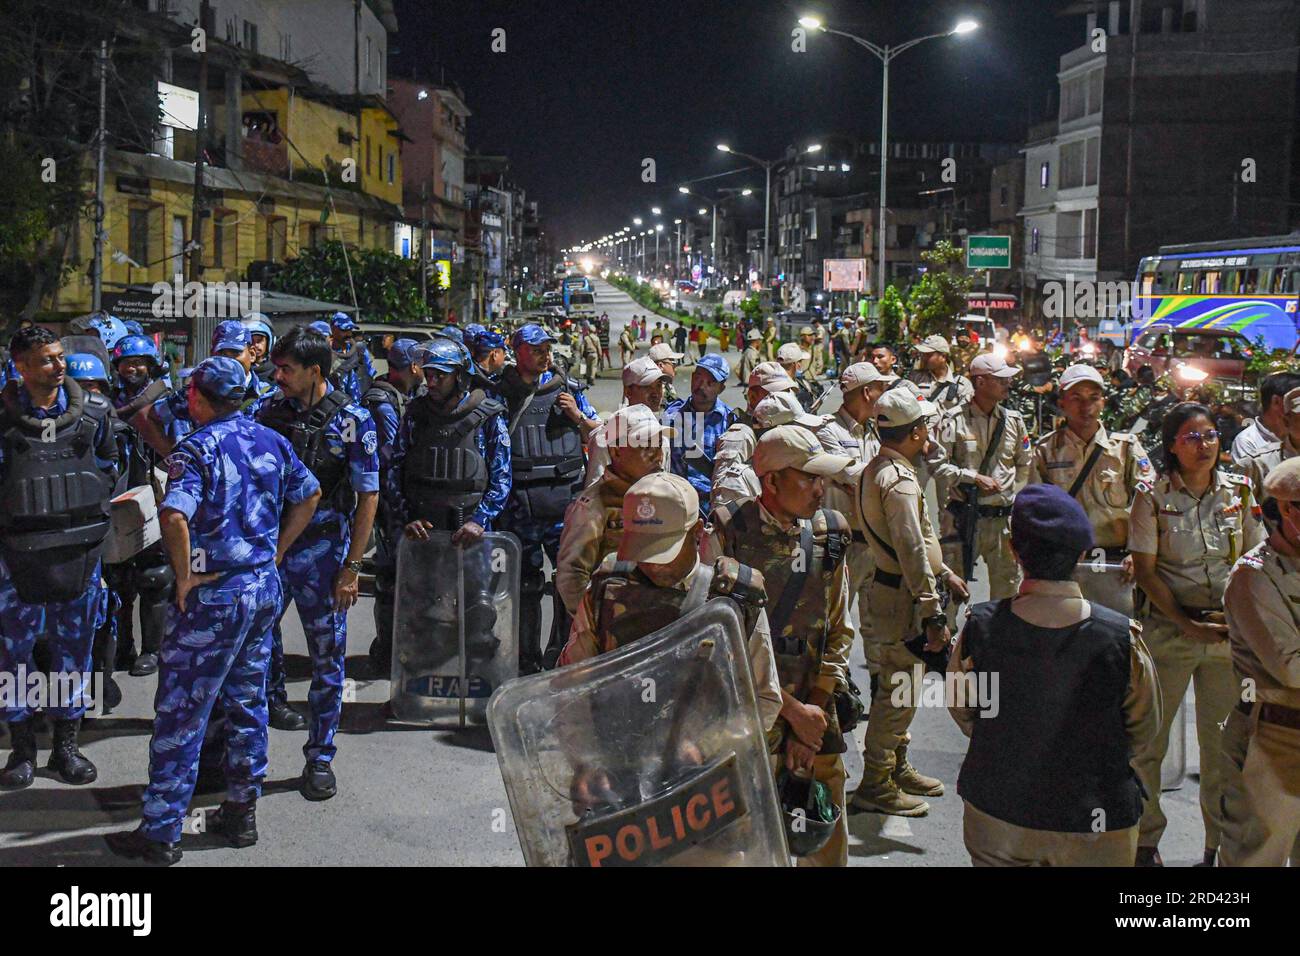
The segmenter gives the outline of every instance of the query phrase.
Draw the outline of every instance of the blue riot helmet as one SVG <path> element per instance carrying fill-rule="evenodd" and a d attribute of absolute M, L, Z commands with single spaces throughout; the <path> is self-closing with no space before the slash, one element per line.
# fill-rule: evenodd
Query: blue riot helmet
<path fill-rule="evenodd" d="M 94 330 L 104 342 L 105 347 L 111 351 L 115 348 L 118 342 L 129 334 L 127 327 L 120 319 L 107 313 L 99 313 L 88 324 L 88 328 Z"/>
<path fill-rule="evenodd" d="M 132 320 L 124 320 L 123 323 L 129 334 L 143 336 L 145 333 L 143 326 L 138 321 Z"/>
<path fill-rule="evenodd" d="M 143 335 L 130 335 L 120 340 L 113 351 L 113 360 L 114 364 L 121 359 L 129 357 L 142 356 L 150 358 L 156 363 L 160 364 L 160 360 L 154 343 L 152 339 Z"/>
<path fill-rule="evenodd" d="M 107 385 L 109 380 L 108 374 L 101 359 L 97 356 L 89 353 L 74 353 L 68 357 L 67 362 L 68 377 L 79 382 L 97 382 Z"/>
<path fill-rule="evenodd" d="M 445 372 L 470 370 L 472 364 L 471 359 L 464 346 L 450 337 L 438 335 L 425 345 L 419 358 L 421 369 L 433 368 Z"/>
<path fill-rule="evenodd" d="M 259 312 L 249 312 L 243 318 L 243 324 L 254 335 L 262 335 L 267 338 L 266 354 L 269 355 L 276 338 L 272 324 L 267 316 Z"/>
<path fill-rule="evenodd" d="M 457 326 L 448 325 L 434 334 L 443 336 L 462 344 L 466 343 L 466 336 L 463 330 Z"/>

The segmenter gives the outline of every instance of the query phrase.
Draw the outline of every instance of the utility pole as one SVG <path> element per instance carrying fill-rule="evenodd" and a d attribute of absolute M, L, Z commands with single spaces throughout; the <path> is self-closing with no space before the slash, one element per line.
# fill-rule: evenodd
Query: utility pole
<path fill-rule="evenodd" d="M 201 244 L 198 240 L 202 233 L 202 218 L 204 203 L 202 182 L 206 141 L 206 116 L 208 105 L 208 50 L 211 39 L 211 13 L 208 0 L 201 0 L 199 18 L 204 34 L 204 42 L 200 55 L 198 89 L 198 114 L 196 136 L 193 193 L 191 213 L 191 245 L 189 279 L 196 282 L 201 280 L 203 269 Z"/>
<path fill-rule="evenodd" d="M 96 193 L 92 302 L 92 312 L 99 312 L 102 308 L 103 252 L 105 207 L 104 191 L 105 187 L 106 137 L 106 97 L 107 41 L 101 40 L 98 62 L 99 72 L 99 107 L 97 136 L 96 180 Z"/>
<path fill-rule="evenodd" d="M 428 244 L 428 231 L 426 215 L 427 182 L 421 184 L 421 234 L 419 251 L 421 290 L 424 313 L 428 313 L 427 276 L 427 267 L 429 263 Z"/>

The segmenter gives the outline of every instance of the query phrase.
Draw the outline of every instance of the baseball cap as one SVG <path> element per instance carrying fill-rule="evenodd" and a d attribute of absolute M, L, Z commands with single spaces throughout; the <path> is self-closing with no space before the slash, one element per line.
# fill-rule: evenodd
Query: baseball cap
<path fill-rule="evenodd" d="M 800 328 L 799 333 L 800 336 L 806 335 L 810 336 L 814 336 L 816 334 L 812 326 L 804 326 Z"/>
<path fill-rule="evenodd" d="M 331 334 L 331 329 L 329 324 L 323 320 L 319 320 L 308 324 L 307 329 L 324 337 L 329 338 Z"/>
<path fill-rule="evenodd" d="M 748 341 L 762 341 L 762 334 L 756 330 L 751 329 L 747 332 L 746 339 Z"/>
<path fill-rule="evenodd" d="M 241 352 L 251 344 L 251 332 L 242 322 L 235 320 L 226 320 L 219 323 L 214 329 L 211 341 L 211 351 L 215 353 L 225 350 L 232 350 Z"/>
<path fill-rule="evenodd" d="M 824 422 L 823 418 L 805 413 L 793 391 L 786 390 L 770 394 L 759 401 L 754 410 L 754 422 L 761 428 L 767 428 L 794 423 L 810 428 L 820 428 Z"/>
<path fill-rule="evenodd" d="M 782 363 L 799 362 L 807 360 L 810 356 L 796 343 L 786 343 L 779 348 L 777 354 L 777 361 Z"/>
<path fill-rule="evenodd" d="M 512 349 L 518 349 L 520 345 L 526 345 L 535 346 L 555 341 L 549 332 L 540 325 L 533 323 L 522 325 L 511 337 L 511 345 Z"/>
<path fill-rule="evenodd" d="M 223 356 L 213 356 L 204 360 L 193 369 L 190 380 L 200 392 L 210 399 L 230 399 L 242 396 L 245 392 L 247 380 L 243 366 L 236 360 Z"/>
<path fill-rule="evenodd" d="M 332 327 L 345 331 L 353 330 L 357 328 L 355 321 L 344 312 L 336 312 L 331 318 Z"/>
<path fill-rule="evenodd" d="M 1300 501 L 1300 458 L 1294 457 L 1284 461 L 1270 471 L 1263 483 L 1264 498 L 1271 498 L 1281 501 Z"/>
<path fill-rule="evenodd" d="M 817 438 L 805 428 L 794 425 L 781 425 L 767 431 L 759 440 L 751 463 L 755 473 L 760 476 L 787 468 L 793 468 L 816 475 L 827 476 L 838 474 L 854 463 L 852 458 L 826 453 Z"/>
<path fill-rule="evenodd" d="M 924 353 L 941 353 L 946 355 L 950 354 L 951 346 L 948 340 L 943 335 L 928 335 L 917 347 L 917 351 Z"/>
<path fill-rule="evenodd" d="M 897 380 L 898 376 L 894 375 L 884 375 L 870 362 L 859 362 L 846 367 L 840 378 L 840 387 L 843 393 L 847 393 L 864 386 L 880 381 L 891 382 Z"/>
<path fill-rule="evenodd" d="M 598 432 L 599 442 L 605 446 L 645 448 L 657 444 L 661 436 L 672 437 L 676 431 L 673 427 L 664 425 L 650 408 L 642 404 L 620 407 L 605 423 Z"/>
<path fill-rule="evenodd" d="M 726 360 L 719 354 L 711 353 L 702 357 L 697 364 L 697 368 L 708 371 L 717 381 L 725 383 L 730 374 L 730 367 Z"/>
<path fill-rule="evenodd" d="M 624 386 L 646 386 L 662 380 L 671 380 L 671 376 L 667 375 L 654 361 L 647 356 L 643 356 L 628 363 L 622 370 L 622 382 Z"/>
<path fill-rule="evenodd" d="M 760 363 L 753 368 L 746 385 L 752 387 L 761 387 L 769 393 L 779 392 L 796 388 L 796 384 L 780 364 L 771 361 Z"/>
<path fill-rule="evenodd" d="M 927 419 L 938 411 L 937 406 L 928 401 L 919 399 L 902 386 L 885 391 L 877 400 L 875 406 L 878 424 L 887 427 L 899 427 L 913 424 L 922 419 Z"/>
<path fill-rule="evenodd" d="M 416 353 L 420 346 L 415 340 L 408 338 L 399 338 L 394 341 L 388 350 L 387 359 L 390 367 L 402 369 L 411 367 L 415 363 Z"/>
<path fill-rule="evenodd" d="M 473 349 L 475 353 L 483 353 L 491 350 L 505 347 L 505 339 L 500 333 L 489 330 L 485 330 L 473 338 Z"/>
<path fill-rule="evenodd" d="M 680 553 L 687 540 L 687 533 L 700 519 L 698 494 L 685 478 L 657 471 L 636 481 L 623 496 L 623 535 L 618 551 L 619 560 L 657 564 L 670 564 Z"/>
<path fill-rule="evenodd" d="M 1283 408 L 1286 413 L 1293 414 L 1300 411 L 1300 386 L 1287 392 L 1283 399 Z"/>
<path fill-rule="evenodd" d="M 1099 372 L 1093 366 L 1085 364 L 1075 364 L 1066 368 L 1062 374 L 1059 383 L 1060 392 L 1064 392 L 1076 385 L 1083 382 L 1091 382 L 1103 388 L 1105 384 Z"/>
<path fill-rule="evenodd" d="M 984 375 L 990 375 L 1000 378 L 1009 378 L 1020 374 L 1021 368 L 1008 365 L 1004 359 L 989 352 L 976 356 L 972 361 L 968 371 L 971 376 Z"/>
<path fill-rule="evenodd" d="M 660 343 L 651 347 L 647 356 L 655 362 L 669 360 L 676 362 L 680 361 L 684 357 L 683 353 L 676 352 L 666 343 Z"/>
<path fill-rule="evenodd" d="M 1044 483 L 1028 485 L 1018 493 L 1012 506 L 1011 523 L 1012 544 L 1016 551 L 1023 554 L 1036 547 L 1077 554 L 1093 548 L 1094 541 L 1092 525 L 1080 503 L 1059 486 Z"/>

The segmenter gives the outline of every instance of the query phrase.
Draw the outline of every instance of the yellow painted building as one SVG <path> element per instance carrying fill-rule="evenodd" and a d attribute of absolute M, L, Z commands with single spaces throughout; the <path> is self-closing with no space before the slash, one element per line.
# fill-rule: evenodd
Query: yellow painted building
<path fill-rule="evenodd" d="M 239 169 L 206 165 L 204 178 L 211 215 L 202 219 L 203 282 L 229 282 L 243 279 L 252 262 L 282 262 L 299 254 L 298 250 L 336 239 L 363 248 L 394 249 L 395 226 L 402 221 L 400 135 L 396 119 L 372 97 L 361 111 L 361 138 L 356 138 L 356 114 L 334 103 L 284 88 L 245 93 L 241 103 L 246 123 L 254 113 L 266 122 L 248 131 L 240 146 Z M 106 232 L 103 285 L 106 295 L 130 285 L 172 280 L 179 271 L 189 278 L 187 245 L 192 238 L 193 164 L 156 155 L 109 151 L 105 180 Z M 69 249 L 70 278 L 47 303 L 51 311 L 72 315 L 90 311 L 94 220 L 82 219 Z M 344 182 L 344 160 L 353 160 L 357 183 Z M 213 127 L 223 129 L 223 105 L 214 110 Z M 93 188 L 92 165 L 84 172 Z M 330 169 L 328 195 L 324 186 L 326 169 Z"/>

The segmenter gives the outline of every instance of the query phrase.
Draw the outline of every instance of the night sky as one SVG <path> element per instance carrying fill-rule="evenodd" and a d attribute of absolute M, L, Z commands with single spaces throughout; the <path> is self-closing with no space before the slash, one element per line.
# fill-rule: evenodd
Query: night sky
<path fill-rule="evenodd" d="M 392 73 L 437 81 L 442 74 L 462 87 L 470 110 L 469 140 L 471 151 L 506 154 L 529 197 L 540 201 L 544 228 L 564 245 L 610 232 L 657 204 L 676 214 L 688 204 L 675 190 L 678 183 L 740 165 L 714 148 L 720 140 L 761 157 L 774 158 L 789 144 L 839 132 L 874 140 L 878 136 L 882 67 L 873 55 L 843 37 L 810 34 L 807 54 L 791 52 L 791 33 L 799 16 L 812 10 L 829 25 L 885 45 L 941 31 L 968 17 L 979 21 L 982 29 L 966 37 L 931 40 L 901 55 L 891 66 L 891 138 L 1023 141 L 1029 115 L 1041 119 L 1060 55 L 1084 42 L 1084 18 L 1057 16 L 1062 0 L 810 0 L 807 4 L 777 0 L 593 0 L 563 3 L 540 0 L 395 0 L 400 32 L 392 41 Z M 721 180 L 720 185 L 762 187 L 762 171 Z M 642 157 L 656 158 L 658 184 L 643 184 L 640 178 Z M 490 32 L 498 26 L 506 30 L 507 52 L 490 53 Z"/>

